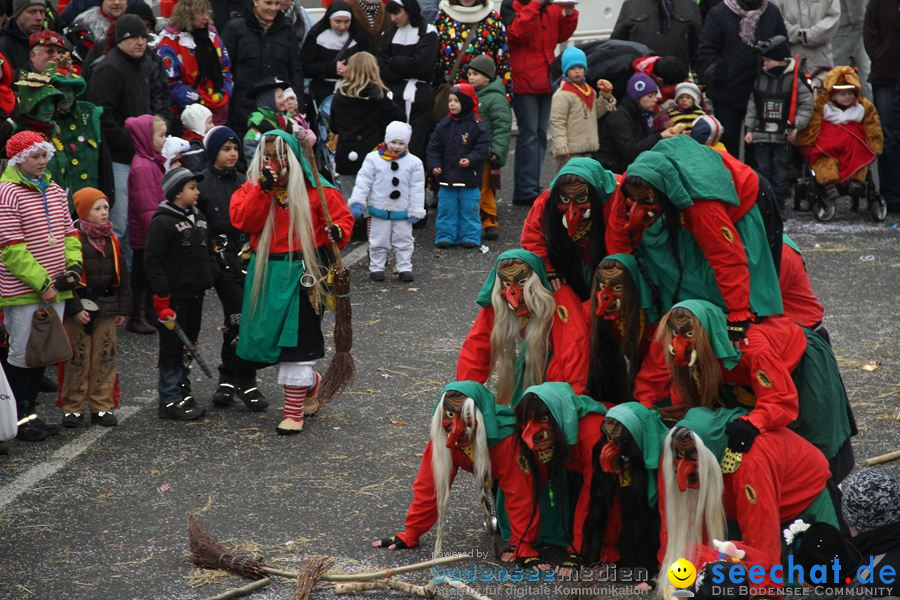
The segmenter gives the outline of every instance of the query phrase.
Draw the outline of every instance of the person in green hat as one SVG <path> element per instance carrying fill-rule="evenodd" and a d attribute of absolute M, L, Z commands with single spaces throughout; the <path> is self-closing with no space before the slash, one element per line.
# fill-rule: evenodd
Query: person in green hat
<path fill-rule="evenodd" d="M 591 396 L 610 405 L 627 401 L 633 397 L 635 377 L 649 351 L 657 347 L 651 344 L 659 318 L 650 290 L 634 256 L 622 254 L 608 256 L 601 260 L 594 272 L 590 303 L 584 304 L 588 310 L 587 317 L 591 322 L 591 353 L 589 377 Z M 663 364 L 664 358 L 658 352 L 652 358 Z"/>
<path fill-rule="evenodd" d="M 689 300 L 676 304 L 660 323 L 658 341 L 662 347 L 671 384 L 668 394 L 674 403 L 686 408 L 697 406 L 716 408 L 726 403 L 751 408 L 749 414 L 730 423 L 727 430 L 729 447 L 735 451 L 748 451 L 760 434 L 788 426 L 819 448 L 831 462 L 832 476 L 838 483 L 853 469 L 853 459 L 850 438 L 856 433 L 854 420 L 835 359 L 827 343 L 812 331 L 803 329 L 783 317 L 771 317 L 750 327 L 746 343 L 739 351 L 731 345 L 726 328 L 725 317 L 720 308 L 704 300 Z M 646 361 L 637 379 L 660 380 L 663 376 L 661 368 Z M 649 407 L 666 396 L 665 386 L 656 386 L 657 396 L 641 396 Z"/>
<path fill-rule="evenodd" d="M 617 185 L 617 178 L 597 161 L 586 157 L 577 157 L 570 160 L 559 172 L 552 182 L 549 189 L 537 197 L 528 214 L 521 235 L 521 247 L 540 256 L 545 262 L 549 278 L 555 291 L 565 283 L 584 301 L 589 299 L 592 275 L 597 263 L 606 255 L 604 236 L 609 207 L 607 202 Z"/>
<path fill-rule="evenodd" d="M 496 392 L 498 403 L 515 406 L 525 388 L 546 381 L 568 381 L 579 394 L 586 391 L 588 358 L 588 327 L 579 298 L 568 288 L 562 288 L 554 296 L 542 261 L 536 254 L 520 249 L 504 251 L 499 255 L 476 300 L 481 309 L 462 347 L 457 364 L 457 380 L 466 379 L 486 383 L 495 373 L 497 377 Z"/>
<path fill-rule="evenodd" d="M 556 573 L 561 576 L 569 576 L 584 564 L 583 552 L 585 547 L 594 547 L 597 543 L 598 529 L 588 527 L 595 454 L 602 443 L 602 425 L 606 407 L 586 396 L 578 395 L 567 382 L 548 382 L 526 388 L 521 402 L 515 407 L 516 431 L 524 459 L 522 467 L 532 477 L 533 487 L 526 492 L 528 501 L 533 508 L 533 517 L 529 522 L 529 528 L 541 528 L 542 519 L 549 518 L 538 502 L 545 487 L 549 489 L 550 506 L 558 511 L 563 530 L 560 540 L 566 549 L 566 557 L 556 565 Z M 574 505 L 569 495 L 568 472 L 581 476 L 581 487 Z M 521 566 L 545 570 L 546 562 L 539 558 L 520 561 Z M 513 547 L 504 552 L 500 560 L 509 560 L 517 552 Z"/>
<path fill-rule="evenodd" d="M 237 353 L 243 359 L 260 363 L 279 365 L 278 383 L 284 386 L 284 418 L 275 429 L 282 435 L 296 434 L 303 430 L 304 404 L 316 401 L 321 376 L 316 371 L 316 361 L 324 356 L 324 340 L 321 327 L 323 289 L 322 284 L 327 268 L 318 257 L 330 254 L 333 243 L 342 249 L 349 242 L 353 224 L 353 217 L 340 193 L 327 183 L 322 191 L 314 188 L 312 172 L 302 153 L 298 139 L 284 131 L 275 129 L 263 134 L 248 168 L 248 179 L 232 196 L 229 208 L 231 221 L 235 228 L 250 235 L 252 253 L 247 272 Z M 327 225 L 319 193 L 323 193 L 333 225 Z"/>
<path fill-rule="evenodd" d="M 659 141 L 651 150 L 643 152 L 629 167 L 622 185 L 612 200 L 606 238 L 607 250 L 612 253 L 634 254 L 647 274 L 648 282 L 658 290 L 659 312 L 664 312 L 679 300 L 698 298 L 709 300 L 727 311 L 729 337 L 735 345 L 744 341 L 749 324 L 759 317 L 782 314 L 783 309 L 775 263 L 756 195 L 744 190 L 738 195 L 733 176 L 718 153 L 685 135 Z"/>
<path fill-rule="evenodd" d="M 830 489 L 828 464 L 821 452 L 794 432 L 785 428 L 764 432 L 748 451 L 736 452 L 729 448 L 728 425 L 746 414 L 746 408 L 714 409 L 698 407 L 689 410 L 665 438 L 659 467 L 663 484 L 659 500 L 661 523 L 661 573 L 681 557 L 691 561 L 696 555 L 698 546 L 711 546 L 714 540 L 729 540 L 729 521 L 737 526 L 740 533 L 731 537 L 746 553 L 744 561 L 764 567 L 766 574 L 759 588 L 781 587 L 768 578 L 772 567 L 781 564 L 783 552 L 781 529 L 799 518 L 809 524 L 824 522 L 837 526 L 837 516 Z"/>
<path fill-rule="evenodd" d="M 492 393 L 481 384 L 471 381 L 458 381 L 447 384 L 433 412 L 429 438 L 413 487 L 413 498 L 406 515 L 404 530 L 372 542 L 372 546 L 395 550 L 411 548 L 418 545 L 422 536 L 438 523 L 434 555 L 440 555 L 444 521 L 449 491 L 459 469 L 471 472 L 475 478 L 476 497 L 480 500 L 491 495 L 492 481 L 496 480 L 498 487 L 507 497 L 506 507 L 512 530 L 509 543 L 518 548 L 520 557 L 537 557 L 539 552 L 533 547 L 538 534 L 537 528 L 528 528 L 531 506 L 523 492 L 530 489 L 530 480 L 519 465 L 520 452 L 517 439 L 514 435 L 515 415 L 509 407 L 496 404 Z"/>
<path fill-rule="evenodd" d="M 63 94 L 51 84 L 50 75 L 45 73 L 23 72 L 15 83 L 18 98 L 17 109 L 14 119 L 16 124 L 16 131 L 36 131 L 48 138 L 53 134 L 54 128 L 53 117 L 56 111 L 56 105 L 62 99 Z"/>
<path fill-rule="evenodd" d="M 592 506 L 586 527 L 599 531 L 592 544 L 586 545 L 583 552 L 586 560 L 589 564 L 595 561 L 645 569 L 650 574 L 656 573 L 659 535 L 659 524 L 657 478 L 658 463 L 663 441 L 668 431 L 657 411 L 651 410 L 636 402 L 627 402 L 613 407 L 606 414 L 603 424 L 603 444 L 598 454 L 600 470 L 594 477 L 591 499 Z"/>

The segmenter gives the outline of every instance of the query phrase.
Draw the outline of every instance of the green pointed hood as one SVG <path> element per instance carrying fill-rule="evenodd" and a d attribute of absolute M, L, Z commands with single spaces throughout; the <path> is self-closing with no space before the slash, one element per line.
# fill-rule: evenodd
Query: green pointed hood
<path fill-rule="evenodd" d="M 294 136 L 285 131 L 278 129 L 274 129 L 268 131 L 263 134 L 263 139 L 260 140 L 260 144 L 264 144 L 266 136 L 280 137 L 288 144 L 301 166 L 307 181 L 315 187 L 315 181 L 312 170 L 301 147 L 299 140 Z M 336 189 L 334 185 L 322 178 L 320 178 L 323 187 L 328 187 Z"/>
<path fill-rule="evenodd" d="M 552 291 L 546 272 L 546 268 L 543 260 L 534 253 L 521 249 L 512 249 L 503 252 L 496 258 L 493 267 L 483 285 L 477 297 L 476 302 L 480 307 L 487 308 L 491 306 L 491 296 L 496 278 L 499 264 L 502 260 L 517 259 L 526 263 L 538 276 L 545 288 Z"/>
<path fill-rule="evenodd" d="M 627 402 L 615 406 L 607 412 L 606 417 L 619 421 L 629 432 L 642 451 L 644 460 L 644 466 L 648 473 L 647 484 L 648 482 L 647 497 L 649 506 L 656 506 L 658 500 L 657 473 L 664 440 L 669 430 L 662 421 L 657 411 L 649 409 L 637 402 Z"/>
<path fill-rule="evenodd" d="M 552 416 L 565 435 L 567 445 L 575 445 L 578 440 L 578 428 L 580 419 L 591 413 L 603 415 L 607 412 L 604 405 L 586 396 L 577 395 L 570 384 L 563 382 L 547 382 L 526 388 L 523 396 L 532 393 L 538 396 L 548 408 Z"/>
<path fill-rule="evenodd" d="M 17 88 L 18 110 L 20 114 L 27 116 L 31 116 L 35 110 L 43 101 L 62 97 L 63 93 L 48 83 L 44 85 L 38 85 L 33 83 L 25 84 L 20 81 L 15 83 Z"/>
<path fill-rule="evenodd" d="M 737 365 L 741 357 L 741 351 L 734 348 L 732 343 L 728 336 L 726 316 L 721 308 L 705 300 L 685 300 L 674 305 L 673 308 L 680 307 L 686 309 L 696 316 L 705 330 L 717 358 L 721 359 L 725 368 L 730 371 Z"/>
<path fill-rule="evenodd" d="M 787 234 L 783 234 L 783 243 L 787 245 L 799 254 L 803 255 L 800 248 L 793 239 L 788 236 Z"/>
<path fill-rule="evenodd" d="M 515 413 L 510 407 L 496 404 L 494 394 L 482 384 L 468 380 L 452 382 L 446 385 L 440 398 L 449 391 L 455 391 L 473 399 L 476 406 L 482 413 L 488 445 L 493 446 L 514 433 L 515 427 Z M 435 411 L 441 407 L 441 399 L 435 404 Z"/>
<path fill-rule="evenodd" d="M 57 89 L 61 91 L 68 89 L 72 91 L 76 97 L 80 96 L 86 89 L 87 85 L 85 79 L 72 73 L 63 74 L 56 72 L 51 75 L 51 84 Z"/>
<path fill-rule="evenodd" d="M 585 157 L 574 157 L 568 161 L 552 180 L 550 187 L 554 188 L 560 176 L 568 174 L 575 175 L 583 179 L 598 192 L 602 202 L 606 202 L 617 186 L 615 175 L 610 171 L 604 168 L 601 163 L 593 159 Z"/>
<path fill-rule="evenodd" d="M 625 254 L 614 254 L 604 258 L 618 261 L 627 269 L 632 279 L 639 294 L 640 298 L 641 309 L 645 311 L 648 323 L 655 323 L 661 318 L 652 300 L 652 294 L 649 286 L 638 266 L 637 260 L 633 255 Z"/>
<path fill-rule="evenodd" d="M 665 194 L 678 209 L 684 209 L 692 205 L 694 198 L 719 200 L 727 204 L 738 206 L 740 202 L 731 176 L 718 152 L 697 142 L 687 135 L 679 135 L 659 141 L 652 149 L 641 153 L 627 169 L 627 175 L 640 177 Z"/>
<path fill-rule="evenodd" d="M 700 437 L 706 447 L 712 452 L 716 459 L 720 464 L 728 443 L 728 437 L 725 431 L 727 425 L 742 416 L 746 415 L 749 411 L 744 408 L 720 408 L 715 410 L 703 407 L 696 407 L 689 410 L 681 420 L 674 427 L 685 427 Z"/>

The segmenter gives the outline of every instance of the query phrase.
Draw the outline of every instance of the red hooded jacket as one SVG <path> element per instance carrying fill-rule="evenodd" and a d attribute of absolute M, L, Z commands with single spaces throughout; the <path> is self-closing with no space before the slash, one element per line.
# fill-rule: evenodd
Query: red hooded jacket
<path fill-rule="evenodd" d="M 505 0 L 502 9 L 503 20 L 507 25 L 507 33 L 514 94 L 552 94 L 549 70 L 550 65 L 555 59 L 555 50 L 557 45 L 568 40 L 577 27 L 579 13 L 576 9 L 571 15 L 563 15 L 563 8 L 548 1 L 541 3 L 532 0 Z M 515 16 L 510 22 L 508 18 L 511 10 Z"/>

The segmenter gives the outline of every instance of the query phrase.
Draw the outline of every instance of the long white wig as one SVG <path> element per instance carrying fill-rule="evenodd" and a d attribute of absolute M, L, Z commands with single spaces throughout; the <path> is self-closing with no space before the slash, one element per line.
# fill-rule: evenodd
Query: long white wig
<path fill-rule="evenodd" d="M 524 299 L 530 313 L 523 337 L 526 356 L 525 371 L 523 375 L 522 389 L 543 383 L 547 365 L 549 337 L 553 322 L 556 303 L 551 292 L 545 288 L 537 274 L 532 272 L 524 287 Z M 520 344 L 520 320 L 510 308 L 501 293 L 501 283 L 498 275 L 495 280 L 491 296 L 491 300 L 494 313 L 494 322 L 490 337 L 491 359 L 491 373 L 497 373 L 496 401 L 498 404 L 509 405 L 516 385 L 516 359 Z"/>
<path fill-rule="evenodd" d="M 726 539 L 727 523 L 722 499 L 723 489 L 723 479 L 718 461 L 696 433 L 690 432 L 697 450 L 699 488 L 695 489 L 688 488 L 683 493 L 678 487 L 674 465 L 674 436 L 681 427 L 676 427 L 669 432 L 664 441 L 662 461 L 659 465 L 663 472 L 665 496 L 665 516 L 667 528 L 667 540 L 664 557 L 660 569 L 660 584 L 657 591 L 661 598 L 668 598 L 672 587 L 661 578 L 672 564 L 680 558 L 690 559 L 695 545 L 706 543 L 711 544 L 714 539 Z"/>
<path fill-rule="evenodd" d="M 442 423 L 444 410 L 443 405 L 444 397 L 442 396 L 439 406 L 434 412 L 431 423 L 430 430 L 432 449 L 432 467 L 438 515 L 434 552 L 433 557 L 438 559 L 441 550 L 444 520 L 453 469 L 451 450 L 446 447 L 447 435 Z M 476 422 L 474 441 L 473 474 L 475 478 L 476 496 L 480 502 L 484 486 L 491 478 L 491 463 L 482 413 L 477 408 L 472 398 L 466 398 L 460 413 L 462 420 L 467 423 Z"/>
<path fill-rule="evenodd" d="M 316 251 L 316 244 L 309 198 L 302 166 L 285 140 L 278 136 L 264 136 L 260 141 L 247 172 L 248 180 L 255 184 L 259 181 L 266 159 L 266 143 L 274 139 L 276 155 L 280 163 L 288 166 L 287 205 L 290 235 L 288 241 L 289 253 L 297 251 L 298 240 L 307 272 L 315 277 L 317 281 L 315 288 L 320 288 L 319 279 L 323 276 Z M 252 282 L 251 311 L 255 310 L 266 281 L 270 248 L 275 227 L 275 213 L 281 209 L 274 198 L 270 203 L 268 215 L 257 245 L 255 271 Z"/>

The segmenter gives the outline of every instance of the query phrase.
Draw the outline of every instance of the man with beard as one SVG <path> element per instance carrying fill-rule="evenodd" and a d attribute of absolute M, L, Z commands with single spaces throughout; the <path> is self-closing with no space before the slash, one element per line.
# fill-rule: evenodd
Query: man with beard
<path fill-rule="evenodd" d="M 606 254 L 604 236 L 609 205 L 607 201 L 618 185 L 616 176 L 594 160 L 583 156 L 572 159 L 561 169 L 548 190 L 538 196 L 531 208 L 524 224 L 521 236 L 521 246 L 544 259 L 553 289 L 557 291 L 564 282 L 583 300 L 589 299 L 592 274 L 597 262 Z"/>
<path fill-rule="evenodd" d="M 520 249 L 500 253 L 476 300 L 481 309 L 461 349 L 457 365 L 457 379 L 486 383 L 493 373 L 497 375 L 496 393 L 499 404 L 516 406 L 525 388 L 547 381 L 567 381 L 579 394 L 586 390 L 588 355 L 588 329 L 579 298 L 568 288 L 560 289 L 554 296 L 542 261 L 536 254 Z"/>

